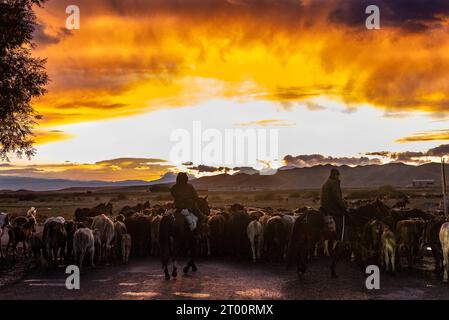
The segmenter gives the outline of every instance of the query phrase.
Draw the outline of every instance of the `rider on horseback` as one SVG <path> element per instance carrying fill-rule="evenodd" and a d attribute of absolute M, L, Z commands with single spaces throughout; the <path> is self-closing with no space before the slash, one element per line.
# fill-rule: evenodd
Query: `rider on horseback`
<path fill-rule="evenodd" d="M 344 223 L 344 217 L 347 213 L 347 204 L 343 199 L 340 184 L 340 173 L 336 168 L 332 169 L 329 177 L 323 185 L 321 189 L 321 206 L 320 210 L 324 213 L 325 216 L 331 216 L 335 222 L 335 229 L 337 235 L 339 239 L 343 237 L 342 232 L 343 227 Z"/>
<path fill-rule="evenodd" d="M 198 218 L 197 226 L 196 231 L 198 227 L 205 219 L 204 215 L 198 207 L 197 202 L 199 198 L 197 193 L 194 187 L 188 181 L 188 177 L 186 173 L 180 172 L 177 176 L 176 180 L 176 184 L 171 187 L 170 191 L 174 199 L 174 204 L 176 209 L 180 211 L 184 209 L 188 209 L 192 213 Z"/>

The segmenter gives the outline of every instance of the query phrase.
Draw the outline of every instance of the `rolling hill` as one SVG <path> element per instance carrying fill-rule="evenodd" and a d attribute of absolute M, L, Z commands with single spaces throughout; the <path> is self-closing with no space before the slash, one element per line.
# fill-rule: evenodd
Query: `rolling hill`
<path fill-rule="evenodd" d="M 313 167 L 297 168 L 282 168 L 272 175 L 248 174 L 242 173 L 232 175 L 222 174 L 193 179 L 192 183 L 199 189 L 218 190 L 243 190 L 319 188 L 328 175 L 333 166 L 329 165 L 321 165 Z M 381 165 L 371 165 L 351 167 L 343 166 L 338 167 L 341 174 L 342 186 L 348 188 L 378 187 L 386 184 L 398 187 L 405 187 L 410 185 L 414 179 L 433 179 L 436 185 L 440 185 L 441 177 L 440 164 L 436 163 L 425 164 L 418 166 L 407 165 L 402 163 L 392 163 Z M 22 189 L 34 191 L 46 191 L 66 189 L 80 190 L 88 188 L 126 189 L 135 187 L 140 190 L 151 185 L 164 184 L 172 184 L 175 180 L 175 174 L 169 172 L 157 180 L 152 181 L 134 180 L 118 181 L 114 182 L 106 181 L 89 181 L 54 179 L 46 179 L 6 176 L 0 176 L 0 190 L 17 190 Z M 448 173 L 449 173 L 449 165 L 445 165 Z"/>

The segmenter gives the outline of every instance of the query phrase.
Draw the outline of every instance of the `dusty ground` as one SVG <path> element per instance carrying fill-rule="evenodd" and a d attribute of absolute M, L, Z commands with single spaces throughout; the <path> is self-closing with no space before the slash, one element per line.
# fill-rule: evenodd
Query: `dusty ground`
<path fill-rule="evenodd" d="M 11 260 L 6 260 L 0 261 L 0 289 L 5 286 L 14 283 L 28 273 L 30 266 L 29 259 L 22 257 L 18 257 L 15 261 Z"/>
<path fill-rule="evenodd" d="M 86 268 L 81 276 L 81 290 L 66 290 L 65 285 L 65 274 L 63 268 L 37 270 L 16 283 L 0 289 L 0 299 L 389 299 L 449 299 L 449 286 L 442 283 L 440 278 L 431 272 L 431 260 L 427 258 L 414 271 L 403 270 L 392 276 L 382 272 L 380 282 L 381 289 L 369 291 L 365 286 L 365 277 L 353 263 L 344 262 L 339 265 L 339 279 L 330 279 L 326 259 L 322 258 L 309 264 L 309 269 L 305 279 L 301 281 L 297 279 L 294 270 L 286 271 L 282 265 L 262 264 L 215 259 L 198 262 L 199 272 L 187 275 L 180 274 L 176 280 L 165 281 L 157 259 L 134 259 L 127 265 L 103 266 L 92 269 Z"/>

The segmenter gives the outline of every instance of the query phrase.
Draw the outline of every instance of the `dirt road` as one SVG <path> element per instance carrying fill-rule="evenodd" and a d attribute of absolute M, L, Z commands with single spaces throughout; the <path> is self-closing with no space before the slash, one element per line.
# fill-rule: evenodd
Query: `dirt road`
<path fill-rule="evenodd" d="M 185 275 L 180 274 L 176 280 L 165 281 L 157 259 L 134 259 L 128 265 L 104 266 L 84 270 L 81 276 L 81 290 L 68 290 L 65 286 L 66 275 L 63 268 L 47 270 L 37 270 L 17 283 L 6 287 L 0 290 L 0 299 L 390 299 L 449 299 L 449 286 L 442 284 L 441 280 L 429 270 L 431 260 L 426 258 L 417 270 L 404 270 L 393 276 L 381 272 L 380 290 L 367 290 L 365 286 L 365 277 L 353 263 L 344 262 L 339 265 L 339 279 L 330 279 L 326 259 L 311 262 L 306 278 L 301 281 L 297 279 L 294 270 L 286 271 L 282 265 L 256 264 L 224 260 L 205 260 L 198 263 L 199 271 L 194 274 Z"/>

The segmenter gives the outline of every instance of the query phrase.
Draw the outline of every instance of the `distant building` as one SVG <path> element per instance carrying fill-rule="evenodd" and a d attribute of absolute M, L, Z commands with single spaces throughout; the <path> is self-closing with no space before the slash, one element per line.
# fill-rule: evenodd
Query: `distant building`
<path fill-rule="evenodd" d="M 435 181 L 432 179 L 417 179 L 412 181 L 412 187 L 415 188 L 428 188 L 435 187 Z"/>

